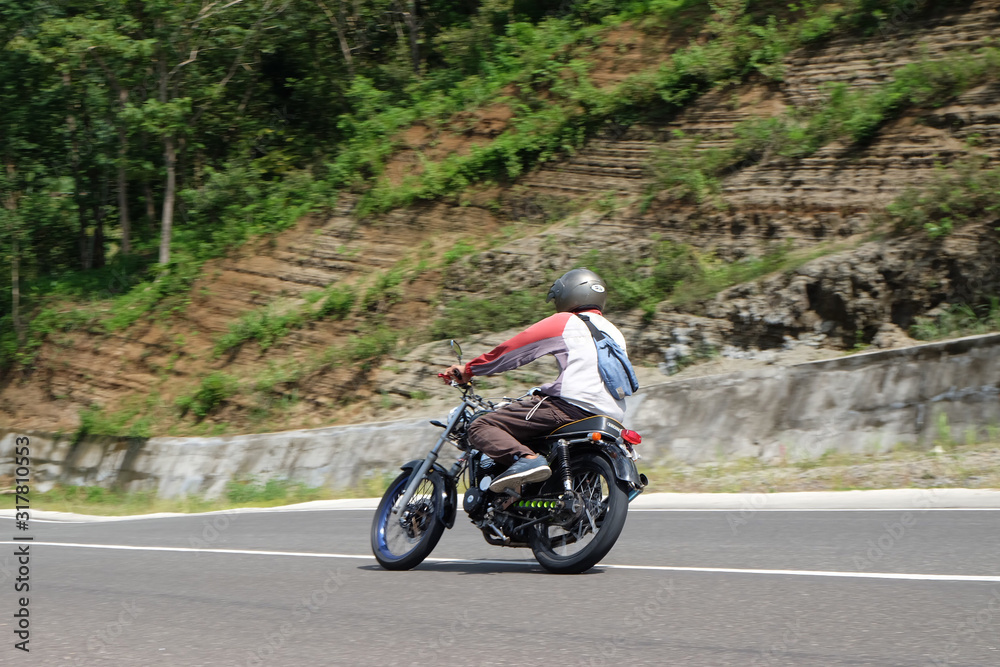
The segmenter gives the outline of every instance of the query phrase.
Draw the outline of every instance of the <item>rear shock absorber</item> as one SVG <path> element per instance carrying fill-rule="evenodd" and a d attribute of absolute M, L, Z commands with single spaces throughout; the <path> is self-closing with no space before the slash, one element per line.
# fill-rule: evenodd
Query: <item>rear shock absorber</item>
<path fill-rule="evenodd" d="M 563 478 L 563 483 L 565 491 L 572 492 L 573 488 L 569 457 L 568 444 L 568 440 L 561 439 L 556 442 L 557 455 Z"/>

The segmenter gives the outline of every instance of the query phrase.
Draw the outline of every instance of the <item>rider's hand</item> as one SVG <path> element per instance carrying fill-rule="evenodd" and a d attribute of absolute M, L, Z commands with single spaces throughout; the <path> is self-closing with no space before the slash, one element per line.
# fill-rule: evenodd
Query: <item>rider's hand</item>
<path fill-rule="evenodd" d="M 467 373 L 464 366 L 456 365 L 452 365 L 443 371 L 442 375 L 445 383 L 449 383 L 453 380 L 461 384 L 467 384 L 473 376 L 471 374 Z"/>

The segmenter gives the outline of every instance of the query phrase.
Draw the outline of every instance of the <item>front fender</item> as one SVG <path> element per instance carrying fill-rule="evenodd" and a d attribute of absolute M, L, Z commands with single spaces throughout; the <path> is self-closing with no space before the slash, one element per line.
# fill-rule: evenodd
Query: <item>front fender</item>
<path fill-rule="evenodd" d="M 435 462 L 428 474 L 439 478 L 440 484 L 436 487 L 441 489 L 439 500 L 440 511 L 438 517 L 447 528 L 452 528 L 455 522 L 457 510 L 457 489 L 454 481 L 447 473 L 443 466 Z M 400 469 L 412 472 L 419 469 L 424 460 L 416 459 L 402 465 Z"/>

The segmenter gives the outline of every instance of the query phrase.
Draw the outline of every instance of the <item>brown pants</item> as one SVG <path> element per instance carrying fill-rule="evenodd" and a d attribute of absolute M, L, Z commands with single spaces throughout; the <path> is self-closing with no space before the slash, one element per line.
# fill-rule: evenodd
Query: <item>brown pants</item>
<path fill-rule="evenodd" d="M 591 413 L 559 398 L 534 395 L 516 401 L 473 421 L 469 428 L 469 441 L 477 449 L 504 466 L 512 465 L 515 456 L 533 455 L 533 450 L 522 443 L 547 434 L 564 424 L 591 416 Z"/>

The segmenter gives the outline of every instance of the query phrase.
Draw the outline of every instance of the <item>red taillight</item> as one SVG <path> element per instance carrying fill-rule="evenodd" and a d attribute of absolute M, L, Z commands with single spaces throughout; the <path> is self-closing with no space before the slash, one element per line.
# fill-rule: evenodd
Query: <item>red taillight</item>
<path fill-rule="evenodd" d="M 640 434 L 632 430 L 625 429 L 621 431 L 621 435 L 623 439 L 630 444 L 634 445 L 641 444 L 642 439 Z"/>

